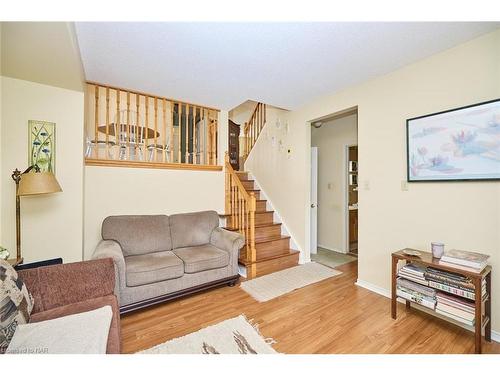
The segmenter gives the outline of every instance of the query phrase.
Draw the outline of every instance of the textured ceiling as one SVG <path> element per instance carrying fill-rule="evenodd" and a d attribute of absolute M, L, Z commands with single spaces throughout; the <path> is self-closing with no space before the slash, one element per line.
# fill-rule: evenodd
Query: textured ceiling
<path fill-rule="evenodd" d="M 228 110 L 249 99 L 288 109 L 293 109 L 319 96 L 332 93 L 346 87 L 389 72 L 500 27 L 500 23 L 245 23 L 77 23 L 76 28 L 86 79 Z"/>

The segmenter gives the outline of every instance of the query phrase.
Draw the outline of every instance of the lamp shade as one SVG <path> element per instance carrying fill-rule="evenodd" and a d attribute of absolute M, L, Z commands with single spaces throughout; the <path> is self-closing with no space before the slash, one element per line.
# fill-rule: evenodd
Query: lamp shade
<path fill-rule="evenodd" d="M 33 173 L 26 173 L 22 174 L 19 184 L 18 195 L 22 196 L 44 194 L 54 193 L 57 192 L 61 192 L 62 190 L 60 186 L 53 173 L 49 172 L 37 172 Z"/>

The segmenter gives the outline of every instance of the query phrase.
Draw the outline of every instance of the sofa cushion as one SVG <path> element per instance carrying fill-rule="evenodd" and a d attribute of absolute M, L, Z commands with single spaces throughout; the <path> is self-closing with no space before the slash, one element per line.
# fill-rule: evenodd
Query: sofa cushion
<path fill-rule="evenodd" d="M 127 286 L 138 286 L 181 277 L 184 273 L 184 263 L 171 251 L 163 251 L 165 252 L 160 252 L 142 255 L 138 255 L 125 257 L 126 273 L 126 282 Z"/>
<path fill-rule="evenodd" d="M 124 256 L 137 255 L 170 250 L 172 249 L 172 244 L 169 226 L 169 217 L 165 215 L 124 215 L 120 216 L 112 216 L 108 217 L 103 221 L 102 228 L 102 238 L 105 240 L 113 240 L 119 243 L 122 249 Z"/>
<path fill-rule="evenodd" d="M 106 296 L 88 299 L 36 313 L 31 315 L 29 323 L 34 323 L 44 321 L 75 314 L 94 310 L 107 305 L 112 306 L 113 314 L 109 331 L 106 349 L 106 353 L 111 354 L 119 354 L 121 351 L 120 319 L 118 303 L 116 297 L 112 294 Z"/>
<path fill-rule="evenodd" d="M 26 286 L 11 265 L 7 261 L 0 259 L 0 353 L 4 353 L 16 330 L 19 325 L 27 323 L 33 308 L 33 299 Z"/>
<path fill-rule="evenodd" d="M 219 223 L 219 218 L 216 211 L 205 211 L 201 212 L 178 214 L 170 216 L 170 225 L 172 240 L 172 244 L 174 249 L 185 247 L 204 245 L 209 243 L 211 234 L 214 228 L 218 227 Z"/>
<path fill-rule="evenodd" d="M 13 354 L 104 354 L 106 350 L 108 335 L 113 314 L 112 309 L 109 305 L 106 305 L 94 310 L 65 316 L 39 322 L 19 325 L 6 352 Z"/>
<path fill-rule="evenodd" d="M 229 256 L 227 252 L 219 249 L 212 245 L 208 244 L 199 246 L 179 248 L 172 251 L 184 262 L 184 271 L 187 273 L 195 273 L 208 270 L 226 267 L 229 262 Z"/>

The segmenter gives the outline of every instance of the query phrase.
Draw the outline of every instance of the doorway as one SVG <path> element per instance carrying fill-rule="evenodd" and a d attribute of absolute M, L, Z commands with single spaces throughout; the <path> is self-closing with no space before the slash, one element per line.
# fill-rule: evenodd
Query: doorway
<path fill-rule="evenodd" d="M 334 268 L 357 260 L 358 244 L 357 236 L 358 232 L 358 153 L 357 130 L 357 108 L 324 117 L 311 122 L 311 223 L 311 241 L 310 246 L 312 260 Z"/>

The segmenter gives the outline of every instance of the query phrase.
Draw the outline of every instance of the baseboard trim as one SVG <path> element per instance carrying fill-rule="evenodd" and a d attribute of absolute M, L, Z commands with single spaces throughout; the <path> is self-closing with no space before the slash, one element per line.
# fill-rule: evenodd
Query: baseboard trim
<path fill-rule="evenodd" d="M 374 284 L 367 282 L 363 280 L 358 279 L 354 284 L 358 286 L 378 294 L 390 299 L 391 297 L 391 292 L 384 288 L 382 288 Z M 413 307 L 440 318 L 465 329 L 471 332 L 474 332 L 473 328 L 463 325 L 457 322 L 442 316 L 438 315 L 427 309 L 421 308 L 416 304 L 412 304 L 412 308 Z M 491 333 L 491 340 L 500 343 L 500 332 L 492 330 Z M 401 304 L 405 302 L 402 300 L 398 300 Z"/>

